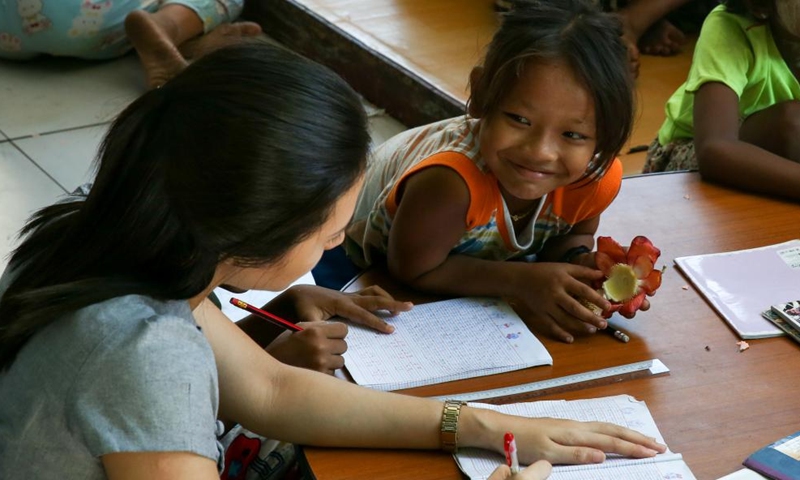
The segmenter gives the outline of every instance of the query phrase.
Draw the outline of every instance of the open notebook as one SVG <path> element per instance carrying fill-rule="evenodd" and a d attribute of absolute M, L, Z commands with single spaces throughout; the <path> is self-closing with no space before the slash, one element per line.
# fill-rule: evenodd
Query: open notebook
<path fill-rule="evenodd" d="M 552 365 L 552 357 L 509 305 L 500 299 L 488 298 L 461 298 L 415 306 L 411 311 L 386 319 L 397 328 L 392 334 L 379 333 L 365 327 L 351 324 L 347 338 L 348 350 L 344 355 L 346 368 L 357 384 L 380 390 L 395 390 L 499 373 L 543 365 Z"/>
<path fill-rule="evenodd" d="M 645 403 L 638 401 L 627 394 L 593 399 L 568 401 L 562 400 L 512 404 L 499 406 L 471 402 L 470 406 L 490 409 L 524 417 L 547 417 L 569 419 L 583 421 L 600 421 L 612 423 L 630 428 L 657 439 L 661 444 L 665 443 Z M 555 466 L 549 480 L 608 480 L 631 479 L 652 480 L 673 479 L 689 480 L 695 479 L 681 455 L 668 451 L 649 459 L 634 459 L 608 455 L 606 461 L 600 464 L 569 466 Z M 484 450 L 464 448 L 454 455 L 460 469 L 473 480 L 486 480 L 493 470 L 505 462 L 502 455 Z M 521 435 L 517 435 L 517 449 L 525 448 L 520 443 Z"/>

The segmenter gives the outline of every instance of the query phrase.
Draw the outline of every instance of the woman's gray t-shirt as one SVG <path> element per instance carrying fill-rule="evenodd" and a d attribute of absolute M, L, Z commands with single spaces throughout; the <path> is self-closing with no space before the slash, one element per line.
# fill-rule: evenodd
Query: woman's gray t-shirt
<path fill-rule="evenodd" d="M 217 439 L 220 425 L 216 420 L 219 400 L 217 372 L 211 347 L 194 319 L 187 301 L 160 301 L 137 295 L 128 295 L 89 306 L 58 319 L 34 335 L 24 346 L 9 369 L 0 373 L 0 478 L 75 479 L 102 479 L 106 477 L 100 457 L 108 453 L 170 451 L 192 452 L 220 463 L 222 449 Z M 0 281 L 0 297 L 5 293 L 9 279 L 7 273 Z"/>

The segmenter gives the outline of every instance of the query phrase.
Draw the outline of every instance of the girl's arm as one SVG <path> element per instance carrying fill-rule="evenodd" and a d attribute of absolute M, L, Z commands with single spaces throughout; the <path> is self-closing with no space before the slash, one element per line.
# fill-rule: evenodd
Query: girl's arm
<path fill-rule="evenodd" d="M 443 405 L 439 401 L 370 390 L 326 375 L 281 364 L 265 353 L 212 304 L 207 301 L 196 310 L 196 317 L 213 349 L 219 374 L 220 416 L 240 423 L 246 428 L 271 438 L 307 445 L 382 448 L 440 449 L 440 433 Z M 521 461 L 529 463 L 542 458 L 559 463 L 585 463 L 603 460 L 603 452 L 615 452 L 634 457 L 648 457 L 665 449 L 651 439 L 630 430 L 604 423 L 587 423 L 547 419 L 523 419 L 485 410 L 463 407 L 458 426 L 459 445 L 477 447 L 502 452 L 504 432 L 513 430 L 519 439 Z"/>
<path fill-rule="evenodd" d="M 566 341 L 571 341 L 571 336 L 560 325 L 571 331 L 586 331 L 591 328 L 604 326 L 603 320 L 581 305 L 575 298 L 583 298 L 603 308 L 608 308 L 608 302 L 587 285 L 603 277 L 600 271 L 578 265 L 485 260 L 464 255 L 451 255 L 450 251 L 466 231 L 465 220 L 470 201 L 468 188 L 460 176 L 448 168 L 432 166 L 408 178 L 391 228 L 387 257 L 389 271 L 396 278 L 420 290 L 441 294 L 468 296 L 491 296 L 512 297 L 529 308 L 525 309 L 538 317 L 534 321 L 550 333 Z"/>
<path fill-rule="evenodd" d="M 585 220 L 575 224 L 568 234 L 554 237 L 547 241 L 542 250 L 538 256 L 541 261 L 554 262 L 560 261 L 564 255 L 574 248 L 583 246 L 587 248 L 591 251 L 594 247 L 595 240 L 594 240 L 600 221 L 600 216 Z M 596 268 L 591 254 L 587 253 L 573 257 L 570 262 L 586 266 L 592 268 Z"/>
<path fill-rule="evenodd" d="M 738 105 L 738 97 L 734 91 L 722 83 L 710 82 L 701 86 L 695 94 L 694 111 L 695 146 L 700 174 L 704 179 L 735 187 L 744 190 L 796 199 L 800 199 L 800 164 L 774 154 L 753 144 L 740 139 L 740 131 Z"/>

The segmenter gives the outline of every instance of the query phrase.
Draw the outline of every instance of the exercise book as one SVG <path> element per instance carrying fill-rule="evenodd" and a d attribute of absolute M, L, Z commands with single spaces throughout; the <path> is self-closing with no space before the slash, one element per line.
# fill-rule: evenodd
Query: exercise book
<path fill-rule="evenodd" d="M 795 480 L 800 478 L 800 432 L 796 432 L 760 449 L 748 457 L 743 463 L 743 465 L 773 480 Z"/>
<path fill-rule="evenodd" d="M 628 395 L 618 395 L 609 397 L 571 401 L 561 400 L 511 404 L 499 406 L 479 403 L 468 403 L 473 407 L 490 409 L 504 413 L 526 417 L 546 417 L 584 421 L 601 421 L 615 424 L 636 430 L 666 445 L 646 404 Z M 584 465 L 555 465 L 548 480 L 617 480 L 621 479 L 654 480 L 672 479 L 691 480 L 695 478 L 680 454 L 668 451 L 646 459 L 635 459 L 609 454 L 603 463 Z M 471 480 L 486 480 L 496 468 L 505 463 L 505 459 L 501 454 L 475 448 L 462 448 L 454 456 L 459 467 Z M 525 451 L 524 435 L 520 431 L 514 432 L 518 451 Z"/>
<path fill-rule="evenodd" d="M 396 328 L 392 334 L 380 333 L 366 327 L 350 323 L 347 337 L 348 351 L 344 354 L 346 370 L 357 384 L 380 390 L 396 390 L 505 372 L 543 365 L 552 365 L 552 358 L 540 341 L 531 333 L 521 319 L 506 302 L 495 298 L 461 298 L 445 301 L 416 305 L 412 310 L 384 319 Z"/>
<path fill-rule="evenodd" d="M 783 331 L 763 318 L 761 313 L 773 305 L 797 298 L 800 287 L 800 239 L 757 248 L 729 252 L 681 257 L 675 259 L 675 263 L 726 322 L 745 340 L 784 335 Z"/>

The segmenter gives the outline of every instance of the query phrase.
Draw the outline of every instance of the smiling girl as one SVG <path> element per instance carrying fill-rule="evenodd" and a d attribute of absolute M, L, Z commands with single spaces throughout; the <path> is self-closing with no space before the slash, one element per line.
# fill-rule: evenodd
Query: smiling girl
<path fill-rule="evenodd" d="M 585 308 L 574 298 L 578 296 L 606 309 L 608 302 L 588 285 L 602 277 L 591 252 L 601 213 L 608 207 L 620 189 L 622 168 L 615 156 L 628 138 L 633 118 L 632 84 L 619 23 L 584 0 L 566 0 L 549 2 L 517 2 L 488 47 L 484 64 L 471 71 L 468 115 L 413 129 L 391 139 L 375 151 L 353 222 L 348 230 L 347 253 L 362 267 L 386 257 L 390 274 L 418 289 L 441 294 L 506 296 L 514 300 L 527 323 L 570 343 L 574 333 L 590 333 L 605 327 L 605 321 Z"/>

